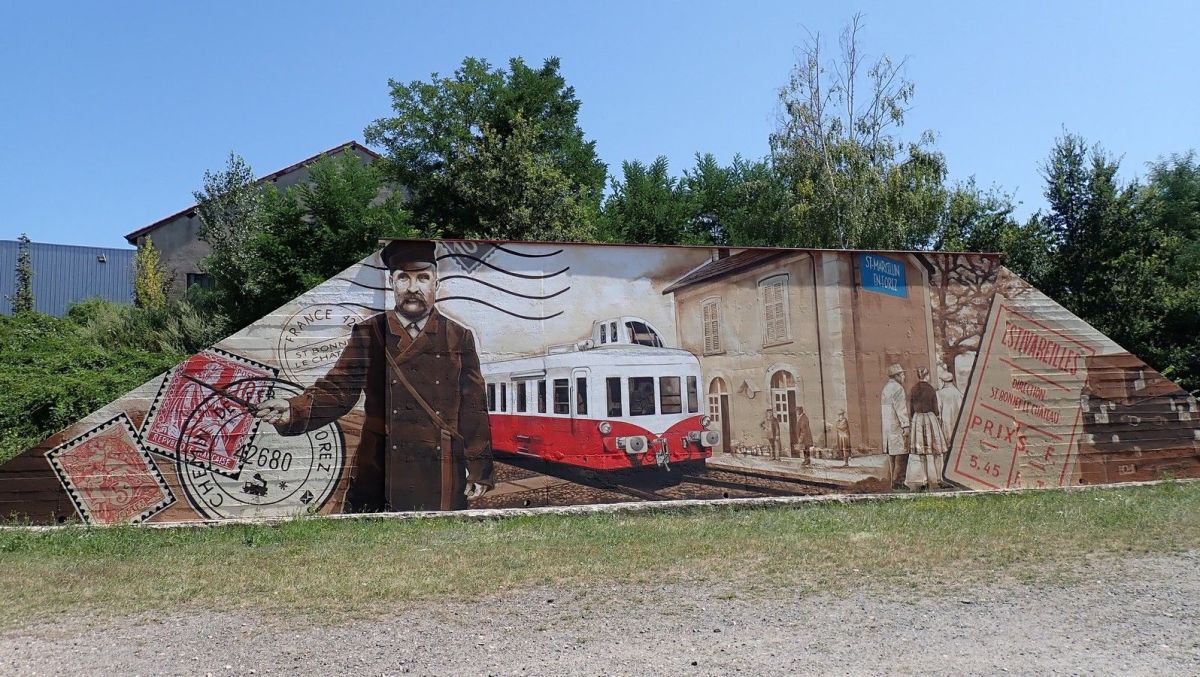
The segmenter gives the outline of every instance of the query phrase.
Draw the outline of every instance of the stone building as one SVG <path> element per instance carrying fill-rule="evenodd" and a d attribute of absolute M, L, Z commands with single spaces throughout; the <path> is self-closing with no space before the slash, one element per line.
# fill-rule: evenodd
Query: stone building
<path fill-rule="evenodd" d="M 677 280 L 663 292 L 674 295 L 679 344 L 699 357 L 709 412 L 720 425 L 727 452 L 760 453 L 769 446 L 767 418 L 768 409 L 778 423 L 783 456 L 797 455 L 802 433 L 801 410 L 807 417 L 816 448 L 835 447 L 838 415 L 845 411 L 855 454 L 880 453 L 882 428 L 880 398 L 889 365 L 900 364 L 907 372 L 906 391 L 916 382 L 916 369 L 923 366 L 936 375 L 936 355 L 926 271 L 913 254 L 811 250 L 747 249 L 726 251 Z"/>
<path fill-rule="evenodd" d="M 201 225 L 196 204 L 125 235 L 125 239 L 132 245 L 139 247 L 143 246 L 147 237 L 151 238 L 155 248 L 160 251 L 163 265 L 174 277 L 171 293 L 176 296 L 182 296 L 188 287 L 194 284 L 205 284 L 206 274 L 200 269 L 200 262 L 211 252 L 211 248 L 198 236 Z M 274 185 L 281 190 L 308 180 L 309 166 L 322 157 L 341 153 L 348 150 L 361 158 L 364 163 L 371 163 L 381 156 L 354 140 L 329 149 L 289 166 L 261 177 L 256 181 L 263 185 Z"/>

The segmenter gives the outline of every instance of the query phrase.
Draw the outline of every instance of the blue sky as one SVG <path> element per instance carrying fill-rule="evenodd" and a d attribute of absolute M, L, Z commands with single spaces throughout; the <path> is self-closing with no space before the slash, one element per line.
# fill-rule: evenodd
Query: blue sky
<path fill-rule="evenodd" d="M 387 80 L 427 79 L 431 72 L 450 73 L 468 54 L 502 64 L 515 55 L 537 65 L 547 56 L 560 56 L 564 74 L 583 102 L 580 123 L 613 171 L 625 160 L 668 156 L 675 172 L 691 164 L 695 152 L 712 152 L 720 159 L 763 156 L 776 119 L 776 91 L 785 81 L 808 29 L 825 34 L 831 45 L 854 11 L 865 12 L 864 50 L 908 59 L 906 74 L 917 87 L 905 134 L 934 130 L 955 179 L 971 177 L 1015 194 L 1022 217 L 1043 206 L 1038 167 L 1064 127 L 1122 156 L 1126 178 L 1143 174 L 1146 161 L 1200 146 L 1200 76 L 1193 53 L 1200 8 L 1187 2 L 1098 3 L 1094 2 L 923 3 L 711 2 L 250 2 L 0 3 L 0 240 L 26 232 L 37 241 L 124 247 L 122 235 L 189 205 L 206 169 L 219 169 L 234 150 L 263 175 L 346 140 L 361 139 L 364 125 L 390 112 Z"/>

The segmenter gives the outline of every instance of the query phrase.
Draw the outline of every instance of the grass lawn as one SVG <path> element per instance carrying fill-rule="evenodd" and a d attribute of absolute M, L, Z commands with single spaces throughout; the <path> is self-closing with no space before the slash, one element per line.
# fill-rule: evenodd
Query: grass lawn
<path fill-rule="evenodd" d="M 1089 557 L 1131 553 L 1168 553 L 1200 547 L 1200 481 L 1108 490 L 970 496 L 758 509 L 699 509 L 683 513 L 528 517 L 482 522 L 447 520 L 298 520 L 277 525 L 163 529 L 129 527 L 105 529 L 72 528 L 44 532 L 0 530 L 0 618 L 5 626 L 24 625 L 64 611 L 107 614 L 191 606 L 359 616 L 410 600 L 465 599 L 536 585 L 582 586 L 675 582 L 720 586 L 741 594 L 790 594 L 894 586 L 902 580 L 977 587 L 1001 575 L 1033 581 L 1086 565 Z"/>

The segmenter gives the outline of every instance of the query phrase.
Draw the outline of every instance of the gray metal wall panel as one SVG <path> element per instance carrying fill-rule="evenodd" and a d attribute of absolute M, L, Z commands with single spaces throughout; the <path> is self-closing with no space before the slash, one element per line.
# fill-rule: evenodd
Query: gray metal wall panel
<path fill-rule="evenodd" d="M 46 314 L 62 316 L 70 304 L 93 297 L 120 302 L 131 302 L 133 287 L 135 250 L 51 244 L 34 242 L 30 244 L 35 309 Z M 0 241 L 0 313 L 11 314 L 11 304 L 9 297 L 15 290 L 15 272 L 19 243 L 15 241 Z"/>

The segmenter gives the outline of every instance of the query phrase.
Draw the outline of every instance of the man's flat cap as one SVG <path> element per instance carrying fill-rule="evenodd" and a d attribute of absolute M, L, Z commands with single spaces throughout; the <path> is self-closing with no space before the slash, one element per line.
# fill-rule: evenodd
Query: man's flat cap
<path fill-rule="evenodd" d="M 436 264 L 436 247 L 434 241 L 422 240 L 393 240 L 384 247 L 381 253 L 381 259 L 389 271 L 408 269 L 423 269 L 431 267 Z"/>

